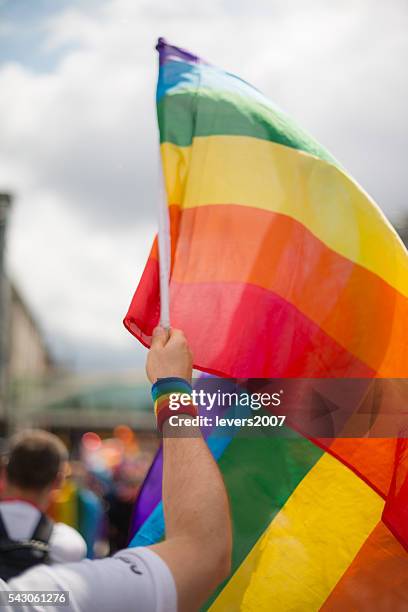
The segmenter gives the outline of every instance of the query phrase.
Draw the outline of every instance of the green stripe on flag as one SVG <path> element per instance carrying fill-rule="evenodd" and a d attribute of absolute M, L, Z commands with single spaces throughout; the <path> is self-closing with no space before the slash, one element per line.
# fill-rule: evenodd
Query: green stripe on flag
<path fill-rule="evenodd" d="M 158 103 L 157 108 L 161 142 L 167 142 L 180 146 L 190 146 L 194 137 L 217 135 L 235 135 L 248 136 L 277 143 L 306 152 L 326 161 L 338 165 L 336 161 L 328 152 L 284 114 L 255 100 L 231 93 L 201 89 L 197 92 L 185 90 L 164 96 Z"/>
<path fill-rule="evenodd" d="M 323 451 L 309 441 L 288 430 L 285 438 L 262 437 L 246 438 L 235 438 L 225 451 L 218 463 L 228 491 L 231 505 L 233 532 L 232 574 L 234 573 L 271 522 L 273 518 L 281 509 L 297 486 L 322 455 Z M 226 580 L 216 591 L 206 605 L 207 608 L 213 602 L 228 580 Z"/>

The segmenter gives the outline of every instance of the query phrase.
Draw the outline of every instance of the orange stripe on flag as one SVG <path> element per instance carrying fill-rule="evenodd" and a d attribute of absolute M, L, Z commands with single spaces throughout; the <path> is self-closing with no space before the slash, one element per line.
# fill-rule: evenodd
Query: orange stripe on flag
<path fill-rule="evenodd" d="M 408 355 L 401 328 L 408 320 L 408 300 L 379 277 L 328 248 L 300 223 L 285 215 L 268 211 L 230 204 L 205 206 L 183 210 L 180 220 L 177 216 L 177 207 L 172 206 L 173 230 L 174 237 L 178 234 L 172 280 L 183 283 L 212 282 L 240 282 L 253 284 L 273 292 L 292 304 L 338 343 L 382 376 L 404 377 L 408 375 Z"/>
<path fill-rule="evenodd" d="M 376 612 L 405 612 L 408 608 L 408 555 L 384 524 L 380 522 L 370 535 L 345 573 L 321 608 L 321 612 L 335 612 L 372 610 Z"/>

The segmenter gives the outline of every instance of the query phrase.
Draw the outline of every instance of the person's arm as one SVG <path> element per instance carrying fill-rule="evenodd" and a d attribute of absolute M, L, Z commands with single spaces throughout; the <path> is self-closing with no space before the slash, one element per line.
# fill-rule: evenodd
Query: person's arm
<path fill-rule="evenodd" d="M 179 612 L 190 612 L 196 609 L 205 601 L 220 582 L 227 577 L 230 570 L 232 538 L 228 498 L 220 472 L 198 429 L 193 433 L 190 426 L 184 433 L 189 437 L 170 437 L 170 426 L 167 421 L 163 427 L 164 464 L 163 501 L 166 530 L 166 541 L 150 547 L 166 562 L 172 573 L 176 584 Z M 191 380 L 192 370 L 192 359 L 185 337 L 181 331 L 173 330 L 169 334 L 161 328 L 156 328 L 146 366 L 148 376 L 152 383 L 161 378 L 178 377 Z M 178 428 L 178 436 L 184 432 Z"/>

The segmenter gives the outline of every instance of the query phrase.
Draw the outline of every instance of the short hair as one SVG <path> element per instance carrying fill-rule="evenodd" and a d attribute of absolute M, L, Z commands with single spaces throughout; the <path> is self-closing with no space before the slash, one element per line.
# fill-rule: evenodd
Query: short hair
<path fill-rule="evenodd" d="M 9 446 L 8 459 L 6 465 L 7 478 L 10 483 L 23 489 L 39 491 L 44 489 L 51 485 L 61 471 L 64 463 L 68 460 L 68 452 L 62 441 L 55 435 L 41 429 L 33 429 L 20 432 L 11 437 Z"/>

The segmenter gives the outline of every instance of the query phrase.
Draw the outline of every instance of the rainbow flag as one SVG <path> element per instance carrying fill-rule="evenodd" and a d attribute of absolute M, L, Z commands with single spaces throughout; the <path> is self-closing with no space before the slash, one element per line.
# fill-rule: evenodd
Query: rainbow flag
<path fill-rule="evenodd" d="M 408 257 L 404 246 L 378 207 L 324 149 L 251 85 L 160 39 L 158 46 L 160 62 L 157 102 L 163 167 L 171 222 L 172 260 L 170 289 L 172 326 L 183 328 L 192 347 L 196 368 L 225 377 L 248 378 L 296 377 L 405 378 L 408 371 Z M 289 610 L 402 609 L 408 606 L 408 556 L 404 548 L 408 546 L 408 446 L 406 438 L 309 440 L 290 432 L 283 439 L 207 439 L 224 476 L 231 500 L 234 529 L 233 575 L 206 605 L 210 610 Z M 124 323 L 130 332 L 148 347 L 154 326 L 158 323 L 160 302 L 157 244 L 156 240 Z M 135 512 L 136 544 L 156 541 L 163 536 L 160 484 L 161 458 L 157 456 L 140 495 Z"/>

